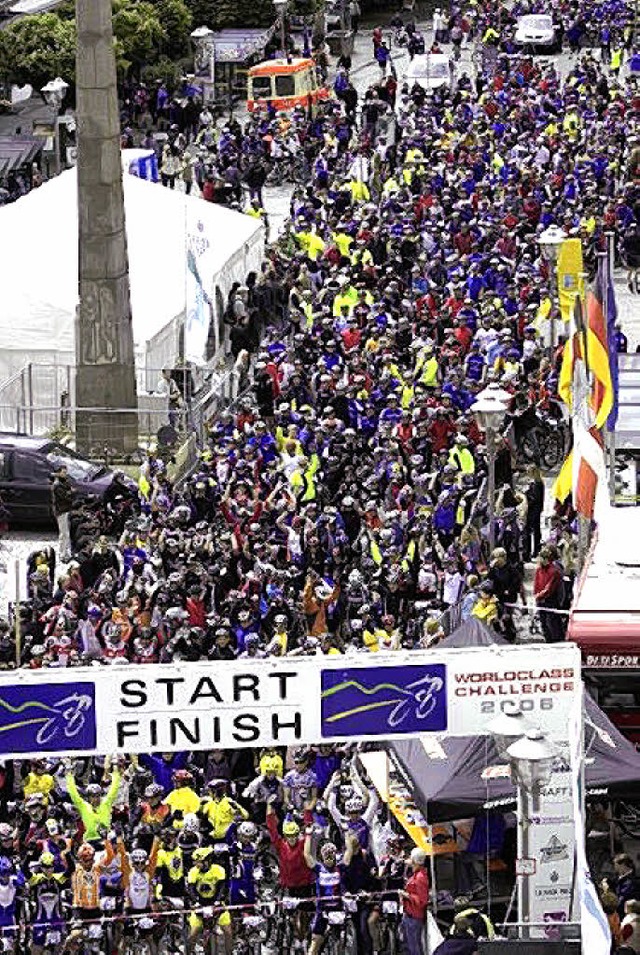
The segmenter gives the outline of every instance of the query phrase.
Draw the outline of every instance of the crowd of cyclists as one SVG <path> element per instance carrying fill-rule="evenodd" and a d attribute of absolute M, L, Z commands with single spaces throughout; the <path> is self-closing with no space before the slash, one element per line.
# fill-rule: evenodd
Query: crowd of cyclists
<path fill-rule="evenodd" d="M 513 606 L 524 607 L 526 565 L 538 559 L 533 589 L 545 640 L 561 640 L 575 566 L 575 517 L 569 500 L 545 523 L 544 461 L 526 459 L 520 439 L 535 422 L 558 418 L 557 385 L 563 335 L 552 349 L 548 331 L 557 296 L 537 238 L 552 223 L 582 240 L 587 269 L 593 274 L 607 232 L 614 232 L 617 261 L 624 260 L 626 238 L 640 230 L 640 191 L 630 169 L 639 131 L 640 99 L 634 79 L 587 50 L 576 53 L 562 77 L 553 62 L 497 51 L 491 71 L 457 75 L 455 86 L 432 93 L 383 76 L 354 104 L 348 63 L 342 65 L 334 97 L 314 115 L 257 113 L 245 127 L 196 121 L 190 133 L 207 145 L 215 189 L 251 188 L 255 214 L 261 214 L 269 154 L 285 147 L 304 159 L 310 180 L 293 189 L 290 220 L 266 252 L 262 269 L 230 292 L 224 316 L 232 353 L 250 368 L 246 390 L 234 405 L 210 421 L 194 473 L 180 485 L 171 484 L 162 452 L 149 447 L 136 486 L 118 474 L 102 509 L 75 503 L 68 475 L 61 471 L 53 485 L 54 509 L 70 526 L 74 558 L 61 569 L 52 548 L 33 553 L 27 570 L 28 600 L 20 607 L 21 665 L 32 668 L 373 653 L 433 647 L 455 623 L 474 617 L 516 640 Z M 353 748 L 321 746 L 286 751 L 243 750 L 10 763 L 0 769 L 0 926 L 3 951 L 66 952 L 236 950 L 395 952 L 400 922 L 408 955 L 418 955 L 428 896 L 424 859 L 386 818 Z M 507 418 L 491 450 L 471 408 L 487 386 L 506 392 Z M 476 938 L 494 929 L 465 901 L 454 921 L 451 952 L 473 952 Z M 631 14 L 621 0 L 592 5 L 604 24 L 624 34 Z M 0 660 L 10 667 L 16 651 L 12 626 L 0 627 Z M 495 524 L 489 527 L 488 457 L 496 458 Z M 560 4 L 561 17 L 577 12 L 577 4 Z"/>

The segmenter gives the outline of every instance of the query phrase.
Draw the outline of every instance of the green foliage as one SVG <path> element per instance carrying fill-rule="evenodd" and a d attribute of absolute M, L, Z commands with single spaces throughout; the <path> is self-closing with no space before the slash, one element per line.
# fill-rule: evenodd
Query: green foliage
<path fill-rule="evenodd" d="M 205 25 L 215 30 L 229 28 L 270 26 L 275 21 L 275 13 L 272 0 L 185 0 L 192 13 L 194 27 Z"/>
<path fill-rule="evenodd" d="M 164 33 L 164 37 L 161 49 L 163 54 L 172 59 L 177 59 L 189 52 L 189 39 L 190 33 L 194 26 L 192 19 L 192 14 L 185 0 L 152 0 Z"/>
<path fill-rule="evenodd" d="M 155 87 L 157 81 L 160 80 L 166 83 L 170 92 L 177 90 L 180 86 L 181 79 L 183 75 L 188 69 L 192 69 L 192 58 L 187 65 L 184 62 L 171 60 L 164 56 L 155 62 L 144 67 L 141 74 L 141 79 L 150 87 Z"/>
<path fill-rule="evenodd" d="M 27 82 L 38 88 L 54 77 L 59 75 L 72 85 L 75 72 L 75 12 L 73 0 L 67 0 L 53 12 L 24 17 L 9 23 L 4 31 L 0 31 L 0 76 L 21 84 Z M 113 0 L 113 26 L 117 63 L 121 74 L 131 71 L 138 76 L 146 65 L 157 63 L 159 57 L 178 59 L 189 52 L 189 36 L 192 26 L 191 12 L 185 0 Z"/>
<path fill-rule="evenodd" d="M 75 21 L 62 19 L 55 13 L 44 13 L 21 18 L 10 22 L 4 30 L 0 31 L 0 74 L 19 84 L 30 83 L 38 90 L 55 76 L 61 76 L 69 82 L 75 72 Z"/>
<path fill-rule="evenodd" d="M 132 68 L 137 74 L 142 66 L 157 55 L 157 51 L 164 40 L 165 35 L 155 6 L 147 0 L 113 0 L 113 27 L 118 63 L 121 69 L 127 70 Z"/>

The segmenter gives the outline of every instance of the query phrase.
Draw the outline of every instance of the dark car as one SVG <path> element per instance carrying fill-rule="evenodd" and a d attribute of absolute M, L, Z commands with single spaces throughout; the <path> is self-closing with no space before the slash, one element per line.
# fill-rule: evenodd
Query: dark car
<path fill-rule="evenodd" d="M 51 486 L 54 474 L 60 466 L 65 465 L 79 499 L 88 495 L 102 497 L 113 479 L 113 471 L 88 460 L 73 450 L 47 438 L 0 432 L 0 496 L 5 506 L 9 525 L 27 525 L 47 526 L 54 523 L 51 507 Z"/>

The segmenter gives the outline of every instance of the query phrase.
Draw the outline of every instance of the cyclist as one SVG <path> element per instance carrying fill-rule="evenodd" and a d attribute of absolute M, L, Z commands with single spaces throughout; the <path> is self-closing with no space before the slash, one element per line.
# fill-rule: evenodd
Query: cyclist
<path fill-rule="evenodd" d="M 65 778 L 68 795 L 79 814 L 84 830 L 84 840 L 89 843 L 94 843 L 100 840 L 100 830 L 108 831 L 111 825 L 113 807 L 120 787 L 121 775 L 118 768 L 114 768 L 108 790 L 104 796 L 102 787 L 98 784 L 89 784 L 85 790 L 86 800 L 80 796 L 72 769 L 70 761 L 67 761 L 67 772 Z"/>
<path fill-rule="evenodd" d="M 278 831 L 277 817 L 272 803 L 268 803 L 266 821 L 271 841 L 277 853 L 279 864 L 279 882 L 284 896 L 302 900 L 308 900 L 314 897 L 314 874 L 306 863 L 304 851 L 305 837 L 300 835 L 300 827 L 294 819 L 285 820 L 282 827 L 282 836 Z M 296 923 L 296 934 L 301 944 L 306 936 L 308 917 L 303 904 L 297 912 Z M 312 811 L 305 806 L 304 819 L 305 826 L 310 828 L 313 821 Z"/>
<path fill-rule="evenodd" d="M 229 881 L 229 901 L 231 906 L 253 906 L 256 901 L 256 887 L 254 877 L 255 860 L 257 847 L 256 843 L 258 831 L 256 825 L 249 820 L 238 823 L 232 823 L 227 832 L 226 837 L 230 850 L 231 871 Z"/>
<path fill-rule="evenodd" d="M 215 840 L 221 841 L 225 839 L 230 826 L 235 821 L 239 819 L 246 820 L 250 814 L 241 805 L 230 797 L 227 792 L 228 784 L 225 779 L 212 779 L 207 785 L 210 795 L 201 801 L 200 814 L 210 826 L 210 835 Z"/>
<path fill-rule="evenodd" d="M 72 898 L 75 917 L 83 921 L 90 921 L 101 917 L 100 900 L 101 889 L 100 880 L 105 868 L 109 867 L 115 857 L 115 853 L 111 841 L 107 840 L 105 853 L 97 859 L 95 847 L 89 843 L 83 843 L 79 848 L 77 854 L 77 865 L 71 877 Z"/>
<path fill-rule="evenodd" d="M 317 797 L 318 784 L 316 775 L 310 767 L 311 752 L 305 747 L 300 747 L 293 753 L 293 768 L 286 773 L 283 780 L 285 795 L 285 804 L 295 810 L 302 811 L 306 801 L 313 802 Z"/>
<path fill-rule="evenodd" d="M 198 812 L 201 800 L 193 788 L 194 776 L 188 769 L 178 769 L 171 774 L 174 787 L 164 799 L 164 803 L 169 809 L 173 821 L 179 824 L 187 813 L 194 814 Z"/>
<path fill-rule="evenodd" d="M 318 955 L 323 945 L 329 924 L 327 914 L 341 908 L 344 885 L 345 868 L 350 864 L 354 848 L 354 841 L 349 842 L 342 861 L 338 862 L 338 850 L 333 842 L 325 842 L 320 849 L 318 862 L 312 848 L 311 831 L 307 829 L 304 846 L 304 856 L 306 864 L 315 876 L 315 887 L 316 907 L 311 929 L 311 943 L 307 955 Z"/>
<path fill-rule="evenodd" d="M 194 851 L 193 858 L 194 864 L 187 874 L 187 887 L 190 903 L 200 909 L 207 907 L 200 912 L 193 912 L 189 918 L 189 946 L 192 951 L 203 931 L 205 919 L 211 919 L 217 916 L 217 924 L 223 935 L 226 955 L 231 955 L 233 942 L 233 937 L 230 913 L 223 907 L 219 914 L 212 912 L 210 907 L 221 901 L 226 875 L 225 870 L 214 862 L 213 847 L 202 847 Z"/>
<path fill-rule="evenodd" d="M 33 924 L 31 952 L 35 955 L 40 955 L 46 945 L 57 944 L 61 941 L 64 924 L 64 904 L 66 897 L 67 880 L 65 875 L 54 870 L 55 859 L 52 853 L 43 853 L 39 858 L 40 871 L 33 874 L 28 881 L 29 896 L 33 903 L 32 919 Z"/>
<path fill-rule="evenodd" d="M 3 855 L 0 859 L 0 935 L 1 939 L 13 939 L 13 947 L 15 950 L 15 943 L 17 935 L 17 927 L 19 923 L 23 901 L 25 882 L 24 874 L 19 869 L 15 869 L 11 861 Z"/>
<path fill-rule="evenodd" d="M 155 838 L 150 855 L 143 848 L 135 848 L 128 854 L 123 839 L 119 838 L 117 844 L 118 853 L 123 878 L 125 913 L 138 918 L 151 912 L 153 897 L 153 879 L 155 874 L 159 844 Z M 125 926 L 125 935 L 132 935 L 135 929 L 136 921 L 128 921 Z M 148 939 L 150 947 L 155 951 L 155 943 L 153 937 L 149 934 Z"/>

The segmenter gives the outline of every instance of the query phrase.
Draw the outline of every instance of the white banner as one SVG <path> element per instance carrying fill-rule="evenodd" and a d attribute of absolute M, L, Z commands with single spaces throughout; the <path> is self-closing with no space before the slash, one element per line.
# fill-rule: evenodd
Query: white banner
<path fill-rule="evenodd" d="M 551 739 L 565 740 L 576 689 L 580 682 L 580 656 L 575 645 L 498 647 L 332 657 L 293 658 L 168 665 L 137 665 L 33 671 L 7 671 L 0 674 L 0 758 L 50 753 L 94 753 L 196 750 L 414 736 L 430 733 L 464 736 L 485 735 L 487 726 L 507 701 L 515 701 Z"/>
<path fill-rule="evenodd" d="M 185 360 L 200 366 L 204 363 L 210 323 L 213 316 L 212 290 L 211 285 L 214 265 L 213 240 L 207 233 L 206 217 L 197 215 L 199 200 L 195 199 L 191 201 L 187 198 L 185 210 L 186 275 L 185 282 L 185 291 L 186 295 L 184 345 Z"/>

